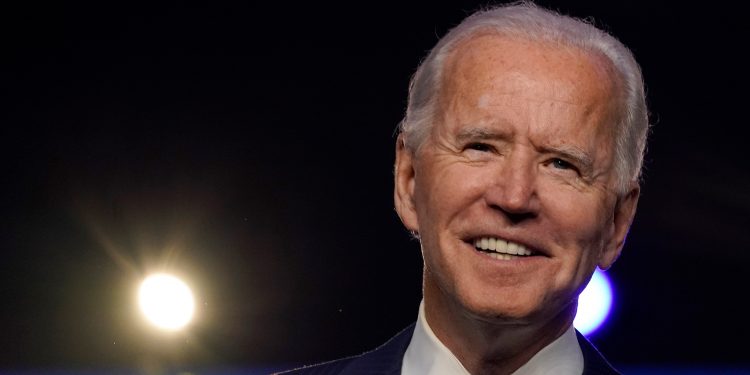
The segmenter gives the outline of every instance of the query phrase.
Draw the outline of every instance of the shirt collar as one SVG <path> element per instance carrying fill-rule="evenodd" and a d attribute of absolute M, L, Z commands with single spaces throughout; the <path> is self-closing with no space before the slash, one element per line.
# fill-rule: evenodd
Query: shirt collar
<path fill-rule="evenodd" d="M 401 375 L 470 375 L 453 353 L 436 337 L 426 320 L 424 310 L 424 301 L 421 301 L 419 311 L 418 318 L 411 341 L 405 353 L 402 365 Z M 566 375 L 570 374 L 580 375 L 583 371 L 583 356 L 572 324 L 564 334 L 541 350 L 525 364 L 513 373 L 513 375 L 540 375 L 547 374 Z"/>

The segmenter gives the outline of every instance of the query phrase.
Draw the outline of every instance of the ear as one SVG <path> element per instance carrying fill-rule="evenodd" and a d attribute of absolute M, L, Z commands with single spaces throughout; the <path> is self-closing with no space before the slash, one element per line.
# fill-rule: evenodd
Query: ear
<path fill-rule="evenodd" d="M 616 260 L 619 256 L 623 247 L 628 232 L 633 220 L 635 214 L 640 192 L 640 188 L 636 182 L 627 193 L 617 198 L 613 218 L 613 232 L 600 255 L 598 266 L 604 270 L 608 269 Z"/>
<path fill-rule="evenodd" d="M 406 147 L 404 134 L 400 134 L 397 139 L 396 144 L 396 154 L 394 170 L 395 181 L 394 188 L 394 202 L 395 208 L 402 222 L 409 231 L 418 233 L 419 228 L 414 200 L 415 174 L 414 164 L 415 160 L 415 156 L 413 152 Z"/>

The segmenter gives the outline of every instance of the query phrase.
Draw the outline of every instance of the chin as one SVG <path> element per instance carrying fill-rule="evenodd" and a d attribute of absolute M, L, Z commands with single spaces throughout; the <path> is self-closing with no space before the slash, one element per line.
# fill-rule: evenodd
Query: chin
<path fill-rule="evenodd" d="M 526 325 L 545 324 L 550 318 L 558 316 L 562 313 L 569 312 L 571 308 L 574 316 L 576 302 L 558 298 L 549 298 L 549 296 L 537 295 L 528 291 L 519 290 L 505 291 L 484 291 L 477 293 L 476 291 L 463 294 L 458 302 L 465 313 L 475 319 L 498 325 Z"/>
<path fill-rule="evenodd" d="M 525 298 L 513 298 L 509 296 L 492 296 L 488 298 L 483 298 L 484 296 L 473 295 L 462 299 L 459 303 L 464 311 L 469 315 L 476 319 L 485 321 L 489 323 L 502 324 L 529 324 L 534 321 L 534 317 L 541 314 L 540 307 L 533 299 Z"/>

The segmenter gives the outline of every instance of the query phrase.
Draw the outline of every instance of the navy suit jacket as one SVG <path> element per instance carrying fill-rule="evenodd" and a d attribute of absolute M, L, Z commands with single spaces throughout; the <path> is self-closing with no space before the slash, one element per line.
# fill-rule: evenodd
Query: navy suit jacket
<path fill-rule="evenodd" d="M 375 350 L 359 355 L 311 366 L 301 368 L 281 373 L 285 375 L 329 375 L 333 374 L 342 375 L 400 375 L 404 354 L 411 340 L 415 325 L 412 324 Z M 583 375 L 620 375 L 606 360 L 602 355 L 584 336 L 577 332 L 577 336 L 584 358 L 584 368 Z"/>

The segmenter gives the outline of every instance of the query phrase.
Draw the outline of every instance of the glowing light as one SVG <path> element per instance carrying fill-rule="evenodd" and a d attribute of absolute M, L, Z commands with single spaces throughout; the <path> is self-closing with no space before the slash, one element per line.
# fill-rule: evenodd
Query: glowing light
<path fill-rule="evenodd" d="M 607 276 L 601 271 L 598 268 L 593 275 L 591 280 L 579 297 L 578 308 L 577 314 L 574 320 L 574 325 L 583 335 L 588 335 L 600 328 L 608 316 L 612 306 L 612 289 L 611 284 Z"/>
<path fill-rule="evenodd" d="M 190 288 L 183 282 L 179 279 L 173 276 L 165 274 L 156 274 L 148 277 L 143 281 L 139 289 L 139 306 L 148 320 L 155 325 L 160 328 L 168 330 L 177 330 L 187 325 L 193 317 L 194 307 L 194 299 Z"/>

